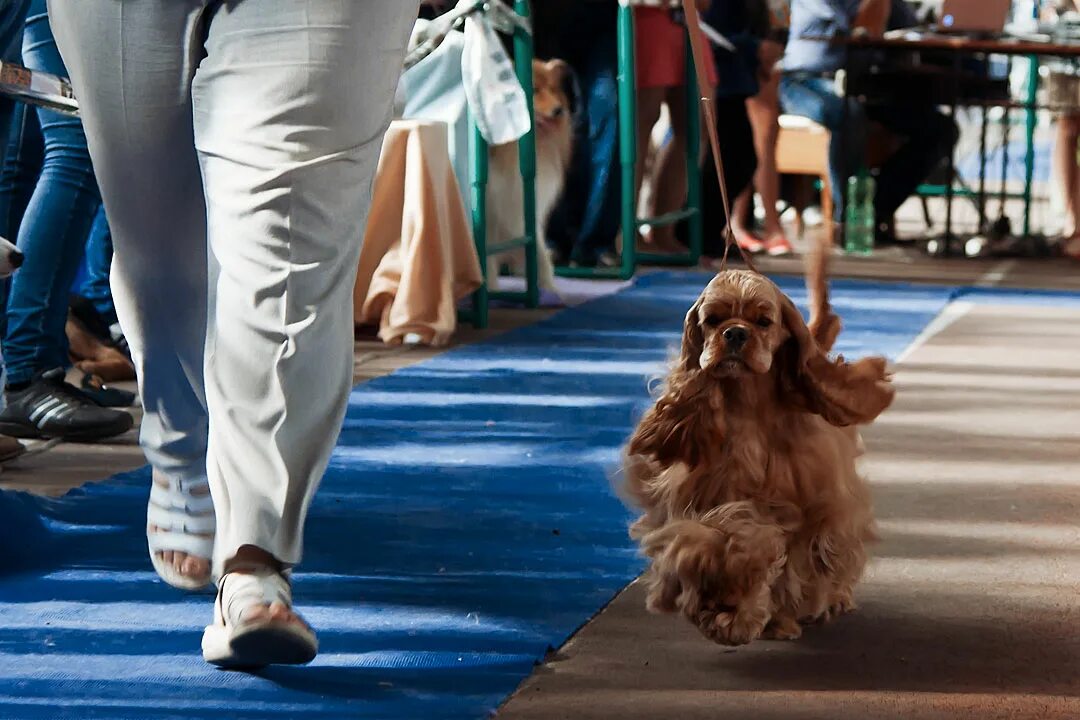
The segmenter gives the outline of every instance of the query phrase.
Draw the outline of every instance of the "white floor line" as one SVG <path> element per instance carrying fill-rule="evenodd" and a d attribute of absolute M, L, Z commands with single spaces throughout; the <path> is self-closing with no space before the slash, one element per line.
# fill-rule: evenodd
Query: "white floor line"
<path fill-rule="evenodd" d="M 896 358 L 895 363 L 902 363 L 913 353 L 933 337 L 941 332 L 968 313 L 974 306 L 972 302 L 956 301 L 948 304 L 923 330 L 901 354 Z"/>
<path fill-rule="evenodd" d="M 976 281 L 975 286 L 981 288 L 988 288 L 998 286 L 1017 264 L 1017 259 L 1006 259 L 994 265 Z"/>

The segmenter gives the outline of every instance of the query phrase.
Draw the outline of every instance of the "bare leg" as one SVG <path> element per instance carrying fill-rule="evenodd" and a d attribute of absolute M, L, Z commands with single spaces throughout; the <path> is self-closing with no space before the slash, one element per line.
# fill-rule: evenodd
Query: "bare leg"
<path fill-rule="evenodd" d="M 1080 207 L 1080 171 L 1077 159 L 1077 144 L 1080 137 L 1080 114 L 1069 114 L 1059 118 L 1053 159 L 1055 183 L 1063 203 L 1065 218 L 1064 237 L 1070 238 L 1080 233 L 1080 224 L 1078 224 L 1078 207 Z"/>
<path fill-rule="evenodd" d="M 634 203 L 640 197 L 647 158 L 649 154 L 651 133 L 659 119 L 664 99 L 664 88 L 637 88 L 637 159 L 635 171 L 635 184 Z M 638 237 L 636 228 L 623 228 L 621 232 L 621 242 L 637 242 Z M 662 163 L 663 150 L 662 148 L 652 162 L 652 176 L 656 178 L 658 167 Z M 643 212 L 650 212 L 647 208 Z"/>
<path fill-rule="evenodd" d="M 673 131 L 673 140 L 665 149 L 665 153 L 657 158 L 657 162 L 653 214 L 659 215 L 677 211 L 684 207 L 688 195 L 688 176 L 686 162 L 688 135 L 688 111 L 685 86 L 666 88 L 665 103 L 668 109 Z M 674 225 L 652 229 L 652 241 L 659 249 L 678 252 L 682 249 L 676 241 Z M 697 167 L 692 170 L 699 173 L 701 164 L 705 156 L 706 141 L 702 138 L 699 148 Z"/>
<path fill-rule="evenodd" d="M 758 95 L 747 101 L 747 108 L 754 135 L 755 149 L 758 156 L 758 166 L 754 180 L 755 187 L 762 200 L 765 212 L 764 237 L 768 240 L 784 235 L 777 209 L 779 198 L 779 175 L 777 169 L 776 150 L 779 128 L 779 73 L 775 73 L 768 83 L 763 85 Z"/>

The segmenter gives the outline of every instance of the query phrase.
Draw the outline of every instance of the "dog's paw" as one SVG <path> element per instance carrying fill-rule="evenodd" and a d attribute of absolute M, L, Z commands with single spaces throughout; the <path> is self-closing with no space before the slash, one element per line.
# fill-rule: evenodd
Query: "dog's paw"
<path fill-rule="evenodd" d="M 782 618 L 774 618 L 766 627 L 763 636 L 768 639 L 779 640 L 795 640 L 800 638 L 803 632 L 802 627 L 794 618 L 788 617 Z"/>
<path fill-rule="evenodd" d="M 695 622 L 700 632 L 706 637 L 716 643 L 727 646 L 737 646 L 747 644 L 761 637 L 765 628 L 767 619 L 758 617 L 753 613 L 740 612 L 737 608 L 729 608 L 721 610 L 704 610 L 698 613 Z"/>
<path fill-rule="evenodd" d="M 853 612 L 857 610 L 857 605 L 851 596 L 844 596 L 835 600 L 834 603 L 818 615 L 806 618 L 801 622 L 806 625 L 817 624 L 825 624 L 830 622 L 843 615 Z"/>
<path fill-rule="evenodd" d="M 822 617 L 822 622 L 829 622 L 843 615 L 857 611 L 857 605 L 853 598 L 845 597 L 840 599 L 826 610 Z"/>
<path fill-rule="evenodd" d="M 678 599 L 682 592 L 682 587 L 677 578 L 670 576 L 666 577 L 652 577 L 647 580 L 646 608 L 650 613 L 659 614 L 675 613 L 678 609 Z"/>

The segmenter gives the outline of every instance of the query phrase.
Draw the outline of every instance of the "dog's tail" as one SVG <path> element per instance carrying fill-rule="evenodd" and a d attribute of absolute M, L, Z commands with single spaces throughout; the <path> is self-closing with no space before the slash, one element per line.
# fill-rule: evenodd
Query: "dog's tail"
<path fill-rule="evenodd" d="M 828 279 L 828 264 L 831 253 L 831 240 L 822 234 L 813 244 L 806 262 L 806 283 L 811 314 L 808 326 L 811 333 L 821 350 L 827 353 L 831 351 L 841 330 L 841 321 L 834 311 L 829 300 Z"/>

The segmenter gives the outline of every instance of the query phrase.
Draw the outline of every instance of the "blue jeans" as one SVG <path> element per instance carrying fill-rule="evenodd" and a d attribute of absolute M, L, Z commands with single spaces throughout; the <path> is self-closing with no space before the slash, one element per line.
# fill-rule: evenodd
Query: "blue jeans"
<path fill-rule="evenodd" d="M 575 145 L 564 193 L 549 222 L 548 237 L 550 243 L 569 253 L 574 260 L 587 264 L 593 263 L 601 252 L 614 249 L 614 241 L 619 229 L 619 205 L 621 194 L 619 154 L 616 35 L 612 26 L 612 31 L 603 33 L 588 44 L 578 57 L 569 56 L 568 61 L 575 70 L 582 89 L 582 106 L 575 129 Z"/>
<path fill-rule="evenodd" d="M 0 218 L 17 216 L 18 196 L 33 188 L 20 223 L 16 243 L 27 259 L 12 279 L 7 304 L 7 327 L 3 341 L 8 385 L 29 382 L 38 372 L 68 365 L 67 338 L 64 331 L 68 310 L 68 296 L 79 269 L 90 228 L 101 202 L 81 123 L 75 118 L 39 108 L 25 113 L 24 122 L 12 125 L 10 147 L 18 150 L 4 164 L 20 166 L 16 171 L 4 174 L 15 182 L 0 188 Z M 31 0 L 23 40 L 23 64 L 30 69 L 61 75 L 67 74 L 51 31 L 44 0 Z M 39 169 L 27 166 L 36 143 L 43 143 L 44 151 Z"/>
<path fill-rule="evenodd" d="M 829 148 L 829 175 L 837 220 L 842 220 L 843 199 L 848 177 L 857 172 L 862 161 L 866 138 L 866 117 L 861 104 L 853 98 L 849 98 L 846 118 L 843 98 L 835 92 L 833 80 L 816 77 L 785 76 L 781 78 L 780 91 L 781 106 L 786 113 L 807 118 L 825 127 L 832 133 Z"/>
<path fill-rule="evenodd" d="M 0 0 L 0 59 L 7 61 L 19 61 L 24 22 L 30 0 Z M 17 104 L 7 96 L 0 96 L 0 166 L 2 166 L 6 149 L 6 141 Z M 0 215 L 0 222 L 5 219 Z"/>
<path fill-rule="evenodd" d="M 848 178 L 864 163 L 868 122 L 874 121 L 904 140 L 903 146 L 892 155 L 879 170 L 875 198 L 875 214 L 881 223 L 889 222 L 903 203 L 953 150 L 959 136 L 955 122 L 930 104 L 922 103 L 914 96 L 866 106 L 849 97 L 846 118 L 843 98 L 837 94 L 832 81 L 816 77 L 783 76 L 781 83 L 781 103 L 785 112 L 806 117 L 828 128 L 832 133 L 829 152 L 830 176 L 838 221 L 842 219 L 843 198 Z"/>
<path fill-rule="evenodd" d="M 113 249 L 111 232 L 106 217 L 104 205 L 101 205 L 95 218 L 86 245 L 86 279 L 80 291 L 81 295 L 91 301 L 99 314 L 110 324 L 117 322 L 110 286 L 110 272 L 112 261 Z"/>

